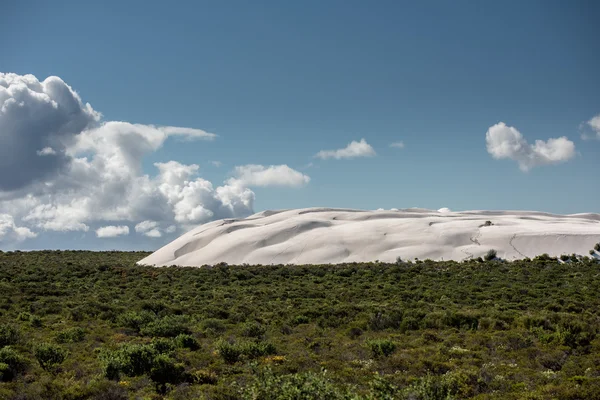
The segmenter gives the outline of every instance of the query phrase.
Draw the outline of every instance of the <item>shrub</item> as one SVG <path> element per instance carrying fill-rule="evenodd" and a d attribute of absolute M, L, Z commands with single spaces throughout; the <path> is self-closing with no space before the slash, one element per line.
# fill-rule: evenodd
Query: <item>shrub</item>
<path fill-rule="evenodd" d="M 5 381 L 9 381 L 15 378 L 17 374 L 25 370 L 27 364 L 24 358 L 18 353 L 10 347 L 5 347 L 0 350 L 0 355 L 1 375 L 0 380 Z"/>
<path fill-rule="evenodd" d="M 213 318 L 208 318 L 208 319 L 203 320 L 201 325 L 204 331 L 211 334 L 217 334 L 222 333 L 226 331 L 226 327 L 224 323 L 221 320 Z"/>
<path fill-rule="evenodd" d="M 197 350 L 201 347 L 200 346 L 197 340 L 192 336 L 188 334 L 180 334 L 175 338 L 175 342 L 177 346 L 183 348 L 187 348 L 193 351 Z"/>
<path fill-rule="evenodd" d="M 368 347 L 369 347 L 372 353 L 373 357 L 377 358 L 380 357 L 387 357 L 393 353 L 396 349 L 396 344 L 392 341 L 388 339 L 382 339 L 380 340 L 372 340 L 367 342 Z"/>
<path fill-rule="evenodd" d="M 484 257 L 485 261 L 490 261 L 494 260 L 497 256 L 497 254 L 496 250 L 492 249 L 490 249 L 485 255 Z"/>
<path fill-rule="evenodd" d="M 564 262 L 568 261 L 571 258 L 567 255 L 564 254 L 560 256 L 560 260 Z"/>
<path fill-rule="evenodd" d="M 156 391 L 160 394 L 164 395 L 167 391 L 167 384 L 174 384 L 179 383 L 183 380 L 183 376 L 185 369 L 183 365 L 174 361 L 164 354 L 162 354 L 155 357 L 153 361 L 149 376 L 152 381 L 156 383 Z"/>
<path fill-rule="evenodd" d="M 137 332 L 140 332 L 141 329 L 149 323 L 156 319 L 156 316 L 152 313 L 148 311 L 136 312 L 131 311 L 120 315 L 117 320 L 120 325 L 126 327 L 133 329 Z"/>
<path fill-rule="evenodd" d="M 330 379 L 328 379 L 325 371 L 319 374 L 311 372 L 286 375 L 275 375 L 271 370 L 267 369 L 254 377 L 254 382 L 250 383 L 246 388 L 242 389 L 240 394 L 242 399 L 262 400 L 273 399 L 286 399 L 319 400 L 323 399 L 332 400 L 342 400 L 354 398 L 347 391 L 337 387 Z"/>
<path fill-rule="evenodd" d="M 302 324 L 306 324 L 310 321 L 308 317 L 304 315 L 298 315 L 294 317 L 290 322 L 291 325 L 296 326 Z"/>
<path fill-rule="evenodd" d="M 34 347 L 34 353 L 35 357 L 40 365 L 43 369 L 48 371 L 53 369 L 64 362 L 68 354 L 66 350 L 59 346 L 51 343 L 40 343 Z"/>
<path fill-rule="evenodd" d="M 236 344 L 230 343 L 224 340 L 220 340 L 217 344 L 217 350 L 218 354 L 222 357 L 225 362 L 232 364 L 238 361 L 242 355 L 242 351 L 240 347 Z"/>
<path fill-rule="evenodd" d="M 600 243 L 596 243 L 594 247 L 594 251 L 595 250 L 600 252 Z"/>
<path fill-rule="evenodd" d="M 32 327 L 38 328 L 42 326 L 43 325 L 42 318 L 39 316 L 35 315 L 31 315 L 30 318 L 30 323 Z"/>
<path fill-rule="evenodd" d="M 155 351 L 159 354 L 172 353 L 175 349 L 176 345 L 172 339 L 159 337 L 160 338 L 153 338 L 151 344 Z"/>
<path fill-rule="evenodd" d="M 148 373 L 152 367 L 154 358 L 158 354 L 153 345 L 128 344 L 123 346 L 115 351 L 109 351 L 101 353 L 100 356 L 104 365 L 104 375 L 109 379 L 119 379 L 120 372 L 128 376 L 139 376 Z"/>
<path fill-rule="evenodd" d="M 248 322 L 242 326 L 242 335 L 248 337 L 260 338 L 261 337 L 266 333 L 266 328 L 260 324 L 256 322 Z"/>
<path fill-rule="evenodd" d="M 140 334 L 147 336 L 174 337 L 180 334 L 189 334 L 191 331 L 184 321 L 184 319 L 179 316 L 168 316 L 157 320 L 155 320 L 150 322 L 140 330 Z"/>
<path fill-rule="evenodd" d="M 0 326 L 0 348 L 6 346 L 17 344 L 20 338 L 20 334 L 19 330 L 15 327 L 11 325 L 4 324 Z"/>
<path fill-rule="evenodd" d="M 80 342 L 84 339 L 85 335 L 85 330 L 79 327 L 77 327 L 58 333 L 55 340 L 59 343 L 71 343 Z"/>

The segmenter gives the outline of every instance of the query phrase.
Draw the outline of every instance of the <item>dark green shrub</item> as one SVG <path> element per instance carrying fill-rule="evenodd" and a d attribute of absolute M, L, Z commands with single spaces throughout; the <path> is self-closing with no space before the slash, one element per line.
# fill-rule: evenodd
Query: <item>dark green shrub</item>
<path fill-rule="evenodd" d="M 261 337 L 266 333 L 266 328 L 257 322 L 247 322 L 249 323 L 245 323 L 242 327 L 242 335 L 248 337 L 260 338 Z"/>
<path fill-rule="evenodd" d="M 391 355 L 396 349 L 396 344 L 392 341 L 388 339 L 381 339 L 379 340 L 372 340 L 367 342 L 367 344 L 370 349 L 372 353 L 373 357 L 377 358 L 378 357 L 387 357 Z"/>
<path fill-rule="evenodd" d="M 174 351 L 176 347 L 173 339 L 160 337 L 158 338 L 153 338 L 151 344 L 155 351 L 159 354 L 168 354 Z"/>
<path fill-rule="evenodd" d="M 175 339 L 175 343 L 176 343 L 178 347 L 185 348 L 189 349 L 193 351 L 197 350 L 201 347 L 200 346 L 198 342 L 193 336 L 186 334 L 179 334 Z"/>
<path fill-rule="evenodd" d="M 227 328 L 226 327 L 222 320 L 217 319 L 213 318 L 209 318 L 202 321 L 201 325 L 204 331 L 210 334 L 219 334 L 225 332 Z"/>
<path fill-rule="evenodd" d="M 184 318 L 177 316 L 168 316 L 157 320 L 151 321 L 140 330 L 140 334 L 147 336 L 174 337 L 181 334 L 188 334 L 192 332 L 187 325 Z"/>
<path fill-rule="evenodd" d="M 250 359 L 257 358 L 263 356 L 276 354 L 276 348 L 272 343 L 268 342 L 245 342 L 240 345 L 241 350 L 243 355 Z"/>
<path fill-rule="evenodd" d="M 133 329 L 138 332 L 145 326 L 156 319 L 156 316 L 151 312 L 147 311 L 137 312 L 132 311 L 119 315 L 117 319 L 119 325 Z"/>
<path fill-rule="evenodd" d="M 596 243 L 594 247 L 594 251 L 595 250 L 600 252 L 600 243 Z"/>
<path fill-rule="evenodd" d="M 491 261 L 497 258 L 497 251 L 493 249 L 491 249 L 485 254 L 484 259 L 486 261 Z"/>
<path fill-rule="evenodd" d="M 12 325 L 2 324 L 0 327 L 0 348 L 6 346 L 13 345 L 18 343 L 20 338 L 20 333 L 18 329 Z"/>
<path fill-rule="evenodd" d="M 10 347 L 5 347 L 0 350 L 0 364 L 2 365 L 1 380 L 4 381 L 9 381 L 15 378 L 18 373 L 23 372 L 26 368 L 27 364 L 24 358 L 18 353 Z"/>
<path fill-rule="evenodd" d="M 43 369 L 48 371 L 53 369 L 64 362 L 68 354 L 67 350 L 66 350 L 59 346 L 51 343 L 39 343 L 34 348 L 34 355 L 36 359 L 40 365 Z"/>
<path fill-rule="evenodd" d="M 185 369 L 182 363 L 176 363 L 176 362 L 164 354 L 160 354 L 154 358 L 149 376 L 151 380 L 156 383 L 156 391 L 160 394 L 164 395 L 167 391 L 167 384 L 176 384 L 182 382 Z"/>
<path fill-rule="evenodd" d="M 71 343 L 80 342 L 84 339 L 86 334 L 85 330 L 79 327 L 75 327 L 59 333 L 56 337 L 56 341 L 59 343 Z"/>
<path fill-rule="evenodd" d="M 239 360 L 242 354 L 242 350 L 239 346 L 234 343 L 230 343 L 224 340 L 220 340 L 217 344 L 217 351 L 223 360 L 227 363 L 233 364 Z"/>
<path fill-rule="evenodd" d="M 297 315 L 290 321 L 290 325 L 295 326 L 302 324 L 306 324 L 310 322 L 310 320 L 307 316 L 303 315 Z"/>
<path fill-rule="evenodd" d="M 567 255 L 564 254 L 560 256 L 560 260 L 564 262 L 568 261 L 571 258 Z"/>

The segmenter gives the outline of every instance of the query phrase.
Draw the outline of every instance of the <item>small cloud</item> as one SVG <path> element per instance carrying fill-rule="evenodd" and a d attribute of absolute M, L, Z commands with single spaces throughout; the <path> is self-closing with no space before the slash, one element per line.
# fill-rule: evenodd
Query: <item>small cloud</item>
<path fill-rule="evenodd" d="M 596 139 L 600 139 L 600 113 L 592 118 L 588 121 L 580 125 L 580 131 L 588 127 L 594 132 L 590 135 L 584 132 L 581 136 L 584 140 Z"/>
<path fill-rule="evenodd" d="M 441 208 L 437 210 L 439 213 L 449 213 L 452 211 L 449 208 L 445 207 Z"/>
<path fill-rule="evenodd" d="M 517 162 L 521 170 L 525 172 L 535 167 L 539 166 L 555 164 L 567 161 L 575 156 L 575 144 L 566 137 L 552 138 L 546 141 L 540 140 L 536 140 L 534 144 L 529 144 L 522 135 L 516 128 L 508 126 L 501 122 L 490 127 L 486 134 L 487 151 L 494 159 L 511 159 Z"/>
<path fill-rule="evenodd" d="M 401 149 L 404 149 L 405 147 L 405 143 L 404 145 L 403 141 L 397 141 L 399 142 L 394 142 L 389 145 L 389 147 Z"/>
<path fill-rule="evenodd" d="M 156 128 L 168 136 L 180 136 L 188 140 L 197 139 L 212 140 L 218 136 L 214 133 L 210 133 L 200 129 L 184 127 L 161 126 Z"/>
<path fill-rule="evenodd" d="M 107 238 L 125 235 L 129 234 L 129 226 L 105 226 L 96 230 L 97 237 L 102 238 Z"/>
<path fill-rule="evenodd" d="M 375 150 L 364 140 L 366 139 L 361 139 L 359 142 L 353 141 L 344 148 L 335 150 L 321 150 L 313 157 L 323 159 L 328 159 L 332 158 L 337 159 L 347 159 L 361 157 L 371 157 L 376 155 Z"/>
<path fill-rule="evenodd" d="M 264 187 L 271 186 L 277 186 L 300 187 L 310 182 L 310 177 L 285 165 L 273 165 L 266 167 L 262 165 L 251 165 L 239 166 L 235 167 L 235 173 L 236 177 L 229 180 L 228 184 L 239 184 L 242 186 L 260 186 Z"/>
<path fill-rule="evenodd" d="M 222 162 L 218 161 L 210 161 L 211 164 L 216 167 L 220 167 L 224 164 Z"/>
<path fill-rule="evenodd" d="M 10 214 L 0 214 L 0 242 L 10 241 L 14 241 L 19 242 L 27 239 L 36 237 L 37 233 L 33 232 L 28 228 L 24 227 L 20 227 L 15 224 L 14 219 Z"/>
<path fill-rule="evenodd" d="M 174 225 L 172 225 L 167 228 L 166 228 L 165 232 L 168 233 L 174 233 L 177 229 L 178 228 Z"/>
<path fill-rule="evenodd" d="M 161 237 L 162 235 L 158 228 L 159 222 L 148 220 L 138 223 L 135 227 L 135 231 L 144 235 L 148 237 Z"/>
<path fill-rule="evenodd" d="M 43 149 L 36 152 L 39 156 L 55 155 L 57 154 L 55 150 L 53 148 L 49 147 L 44 147 Z"/>

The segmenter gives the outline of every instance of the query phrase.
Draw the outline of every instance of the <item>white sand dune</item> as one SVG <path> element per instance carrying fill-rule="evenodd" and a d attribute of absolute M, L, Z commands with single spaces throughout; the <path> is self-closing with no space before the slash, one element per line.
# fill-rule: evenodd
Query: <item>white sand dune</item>
<path fill-rule="evenodd" d="M 394 262 L 398 256 L 406 260 L 414 259 L 457 260 L 482 256 L 490 249 L 497 249 L 498 257 L 509 260 L 531 257 L 545 253 L 555 256 L 574 253 L 586 256 L 600 239 L 600 214 L 553 215 L 548 213 L 519 211 L 479 211 L 451 212 L 445 208 L 438 211 L 415 209 L 369 211 L 345 209 L 311 208 L 276 211 L 264 211 L 240 220 L 227 219 L 204 224 L 183 235 L 139 262 L 140 264 L 162 266 L 169 265 L 192 266 L 212 265 L 222 262 L 233 264 L 317 264 L 372 261 Z M 486 227 L 486 221 L 493 224 Z"/>

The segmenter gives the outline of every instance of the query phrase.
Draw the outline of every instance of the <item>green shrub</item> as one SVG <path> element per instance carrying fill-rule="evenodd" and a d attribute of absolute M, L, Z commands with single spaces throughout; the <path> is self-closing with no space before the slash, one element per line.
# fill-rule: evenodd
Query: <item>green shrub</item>
<path fill-rule="evenodd" d="M 57 343 L 74 343 L 83 341 L 86 333 L 85 330 L 79 327 L 75 327 L 64 331 L 57 334 L 56 339 Z"/>
<path fill-rule="evenodd" d="M 491 249 L 485 254 L 484 259 L 486 261 L 491 261 L 497 258 L 497 251 L 493 249 Z"/>
<path fill-rule="evenodd" d="M 48 371 L 53 369 L 64 362 L 68 354 L 67 350 L 55 344 L 49 343 L 38 343 L 34 348 L 34 355 L 36 359 L 40 365 L 43 369 Z"/>
<path fill-rule="evenodd" d="M 564 262 L 568 261 L 571 258 L 567 255 L 563 254 L 560 256 L 560 260 Z"/>
<path fill-rule="evenodd" d="M 594 251 L 595 250 L 600 252 L 600 242 L 598 243 L 596 243 L 594 247 Z"/>
<path fill-rule="evenodd" d="M 200 345 L 196 339 L 192 336 L 188 334 L 180 334 L 175 338 L 175 342 L 179 348 L 186 348 L 191 350 L 194 351 L 199 349 Z"/>
<path fill-rule="evenodd" d="M 151 344 L 153 348 L 157 354 L 168 354 L 174 351 L 176 347 L 176 344 L 173 339 L 160 337 L 158 338 L 153 338 Z"/>
<path fill-rule="evenodd" d="M 148 373 L 152 367 L 154 358 L 158 354 L 153 345 L 127 344 L 114 351 L 106 351 L 100 354 L 102 360 L 104 365 L 104 375 L 109 379 L 118 379 L 121 373 L 130 376 L 139 376 Z"/>
<path fill-rule="evenodd" d="M 290 322 L 290 324 L 293 326 L 301 325 L 302 324 L 306 324 L 310 322 L 310 320 L 307 316 L 303 315 L 296 315 Z"/>
<path fill-rule="evenodd" d="M 137 312 L 131 311 L 126 313 L 119 315 L 117 319 L 119 325 L 129 328 L 133 329 L 138 332 L 145 326 L 156 319 L 156 316 L 151 312 L 147 311 Z"/>
<path fill-rule="evenodd" d="M 356 397 L 351 395 L 348 391 L 338 387 L 327 377 L 325 371 L 319 374 L 310 372 L 286 375 L 276 375 L 270 370 L 266 370 L 260 372 L 248 386 L 240 391 L 241 398 L 249 400 L 319 400 L 349 400 Z"/>
<path fill-rule="evenodd" d="M 15 378 L 19 372 L 23 372 L 26 368 L 27 364 L 24 358 L 20 354 L 10 347 L 5 347 L 0 350 L 0 364 L 2 365 L 1 380 L 4 381 L 9 381 Z"/>
<path fill-rule="evenodd" d="M 392 341 L 388 339 L 380 339 L 378 340 L 373 340 L 367 341 L 367 344 L 370 349 L 372 353 L 373 357 L 377 358 L 380 357 L 387 357 L 391 355 L 396 349 L 396 344 Z"/>
<path fill-rule="evenodd" d="M 160 354 L 154 358 L 150 372 L 150 378 L 156 385 L 156 391 L 160 394 L 164 395 L 167 391 L 167 384 L 176 384 L 182 382 L 185 369 L 181 363 L 177 363 L 166 355 Z"/>
<path fill-rule="evenodd" d="M 147 336 L 174 337 L 181 334 L 188 334 L 192 332 L 185 322 L 185 319 L 179 316 L 168 316 L 163 318 L 149 322 L 149 323 L 140 329 L 140 334 Z"/>
<path fill-rule="evenodd" d="M 226 327 L 223 321 L 218 319 L 213 318 L 209 318 L 202 321 L 201 325 L 204 331 L 210 334 L 219 334 L 225 332 L 227 328 Z"/>
<path fill-rule="evenodd" d="M 261 337 L 265 334 L 266 330 L 266 328 L 257 322 L 247 322 L 249 323 L 245 323 L 242 327 L 242 335 L 248 337 L 260 338 Z"/>
<path fill-rule="evenodd" d="M 18 329 L 12 325 L 2 324 L 0 327 L 0 348 L 6 346 L 13 345 L 18 343 L 20 338 L 20 333 Z"/>
<path fill-rule="evenodd" d="M 217 344 L 217 352 L 225 362 L 232 364 L 238 361 L 242 354 L 242 350 L 239 346 L 234 343 L 230 343 L 224 340 L 220 340 Z"/>

